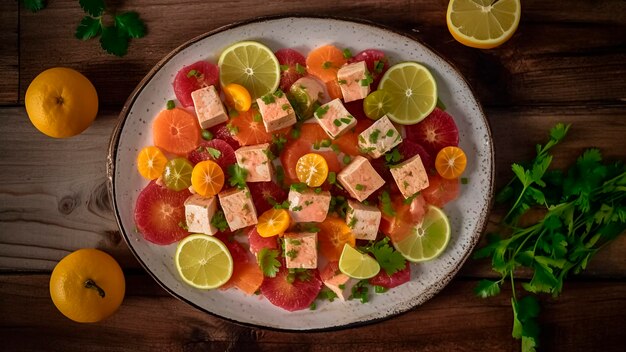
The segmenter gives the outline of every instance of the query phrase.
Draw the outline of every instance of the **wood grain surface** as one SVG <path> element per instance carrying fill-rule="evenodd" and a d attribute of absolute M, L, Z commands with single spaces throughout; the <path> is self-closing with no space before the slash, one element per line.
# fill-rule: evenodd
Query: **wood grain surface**
<path fill-rule="evenodd" d="M 464 47 L 452 39 L 444 21 L 448 0 L 279 1 L 232 1 L 168 0 L 106 1 L 117 10 L 137 10 L 148 25 L 148 36 L 132 41 L 128 55 L 120 59 L 103 53 L 97 40 L 82 42 L 72 36 L 83 13 L 75 0 L 50 0 L 47 9 L 35 14 L 19 7 L 16 0 L 0 2 L 0 203 L 0 342 L 6 351 L 93 351 L 152 350 L 175 351 L 250 351 L 413 350 L 428 351 L 519 351 L 519 341 L 510 338 L 512 322 L 508 290 L 494 299 L 476 299 L 471 290 L 479 279 L 494 276 L 487 261 L 468 260 L 454 281 L 431 301 L 409 313 L 369 326 L 335 332 L 298 334 L 243 327 L 198 311 L 166 294 L 143 270 L 128 249 L 115 224 L 105 182 L 105 164 L 108 142 L 119 112 L 129 93 L 158 60 L 185 41 L 220 26 L 258 16 L 296 13 L 346 16 L 369 20 L 401 30 L 426 43 L 452 62 L 469 81 L 485 109 L 494 137 L 498 187 L 512 176 L 509 164 L 532 157 L 535 144 L 545 141 L 548 129 L 560 121 L 574 124 L 566 141 L 556 149 L 555 167 L 570 165 L 585 147 L 599 147 L 606 158 L 626 160 L 626 2 L 622 0 L 591 1 L 524 0 L 521 24 L 513 39 L 498 49 L 480 50 Z M 622 236 L 596 256 L 586 272 L 567 283 L 560 299 L 542 297 L 542 349 L 548 351 L 622 351 L 626 316 L 626 236 Z M 119 312 L 103 323 L 78 325 L 62 317 L 50 302 L 48 290 L 49 273 L 61 257 L 83 247 L 98 247 L 113 255 L 127 272 L 127 296 Z M 99 93 L 101 108 L 95 123 L 81 135 L 65 140 L 51 139 L 37 132 L 28 120 L 23 104 L 27 84 L 42 70 L 57 66 L 75 67 L 93 81 Z M 490 217 L 489 231 L 504 213 L 496 206 Z"/>

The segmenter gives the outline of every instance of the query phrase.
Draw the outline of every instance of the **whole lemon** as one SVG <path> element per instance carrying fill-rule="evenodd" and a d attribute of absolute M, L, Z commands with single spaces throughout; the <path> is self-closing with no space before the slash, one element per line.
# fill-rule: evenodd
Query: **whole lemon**
<path fill-rule="evenodd" d="M 69 68 L 58 67 L 46 70 L 39 74 L 30 84 L 25 94 L 25 107 L 30 120 L 37 129 L 48 136 L 56 138 L 65 138 L 79 134 L 92 124 L 97 114 L 98 108 L 98 97 L 94 86 L 86 77 L 77 71 Z"/>
<path fill-rule="evenodd" d="M 125 281 L 123 272 L 118 263 L 111 256 L 104 252 L 96 249 L 80 249 L 63 258 L 55 267 L 50 278 L 50 292 L 53 302 L 62 314 L 74 321 L 83 323 L 100 321 L 112 315 L 119 307 L 123 300 L 125 292 Z"/>

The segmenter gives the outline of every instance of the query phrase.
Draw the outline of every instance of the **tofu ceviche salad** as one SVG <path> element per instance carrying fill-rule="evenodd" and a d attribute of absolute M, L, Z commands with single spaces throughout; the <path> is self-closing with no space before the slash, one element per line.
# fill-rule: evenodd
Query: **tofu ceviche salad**
<path fill-rule="evenodd" d="M 261 295 L 274 305 L 288 311 L 315 309 L 316 300 L 359 300 L 366 303 L 373 293 L 379 294 L 411 280 L 411 262 L 423 262 L 437 257 L 447 247 L 451 230 L 442 206 L 458 197 L 467 155 L 458 147 L 459 133 L 453 118 L 438 101 L 436 83 L 428 69 L 417 62 L 390 63 L 384 51 L 369 49 L 353 55 L 350 50 L 326 44 L 305 54 L 286 47 L 275 52 L 259 42 L 243 41 L 224 49 L 217 63 L 200 61 L 181 68 L 172 82 L 177 101 L 170 100 L 152 122 L 153 144 L 142 149 L 137 156 L 137 169 L 149 182 L 137 197 L 134 215 L 137 229 L 146 240 L 158 245 L 177 244 L 173 260 L 182 281 L 198 289 L 239 290 L 249 295 Z"/>

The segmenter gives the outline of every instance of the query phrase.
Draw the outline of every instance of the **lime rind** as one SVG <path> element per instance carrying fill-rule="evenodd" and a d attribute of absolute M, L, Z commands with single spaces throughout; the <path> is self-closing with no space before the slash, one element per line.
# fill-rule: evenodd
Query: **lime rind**
<path fill-rule="evenodd" d="M 387 112 L 387 116 L 393 121 L 400 124 L 408 125 L 418 123 L 426 117 L 435 109 L 437 102 L 437 85 L 435 80 L 431 73 L 427 68 L 420 64 L 415 62 L 402 62 L 391 67 L 383 76 L 380 82 L 379 89 L 384 91 L 390 94 L 393 101 L 393 108 Z"/>
<path fill-rule="evenodd" d="M 218 239 L 212 236 L 201 234 L 193 234 L 183 239 L 178 245 L 175 254 L 175 265 L 181 279 L 186 283 L 193 287 L 201 289 L 213 289 L 222 285 L 228 281 L 232 275 L 233 271 L 233 261 L 229 251 L 225 245 Z"/>
<path fill-rule="evenodd" d="M 429 204 L 429 208 L 421 224 L 417 225 L 414 232 L 398 243 L 394 243 L 394 247 L 408 260 L 412 262 L 422 262 L 432 260 L 436 258 L 444 252 L 449 242 L 451 230 L 448 218 L 442 210 Z"/>
<path fill-rule="evenodd" d="M 218 65 L 220 69 L 219 77 L 221 86 L 226 86 L 227 84 L 234 83 L 242 85 L 249 91 L 252 98 L 254 100 L 266 94 L 274 92 L 278 88 L 280 81 L 280 68 L 278 60 L 270 49 L 266 46 L 260 43 L 252 41 L 242 41 L 234 44 L 224 50 L 220 56 L 218 61 Z M 246 70 L 252 72 L 250 75 Z"/>
<path fill-rule="evenodd" d="M 354 279 L 368 279 L 377 275 L 380 270 L 380 265 L 375 259 L 368 255 L 360 252 L 346 243 L 344 246 L 339 262 L 339 268 L 342 273 Z"/>

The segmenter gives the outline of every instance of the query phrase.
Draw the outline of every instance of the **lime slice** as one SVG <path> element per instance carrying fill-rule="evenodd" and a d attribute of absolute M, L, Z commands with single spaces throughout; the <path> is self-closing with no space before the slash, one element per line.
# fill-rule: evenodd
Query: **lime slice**
<path fill-rule="evenodd" d="M 380 270 L 380 265 L 375 259 L 368 255 L 360 252 L 346 243 L 344 246 L 339 262 L 339 267 L 340 271 L 351 278 L 360 279 L 367 279 L 376 276 Z"/>
<path fill-rule="evenodd" d="M 221 241 L 214 237 L 202 234 L 193 234 L 183 239 L 178 245 L 175 256 L 175 264 L 179 274 L 184 281 L 195 288 L 204 289 L 211 289 L 219 287 L 229 280 L 233 271 L 233 260 L 227 248 Z"/>
<path fill-rule="evenodd" d="M 435 206 L 429 205 L 428 211 L 421 223 L 413 228 L 413 232 L 404 239 L 397 243 L 394 243 L 394 247 L 408 260 L 414 262 L 421 262 L 433 259 L 440 255 L 445 250 L 450 238 L 450 225 L 447 217 L 443 211 Z"/>
<path fill-rule="evenodd" d="M 270 49 L 264 45 L 260 43 L 252 41 L 242 41 L 234 44 L 223 51 L 218 62 L 220 83 L 223 88 L 226 84 L 235 83 L 244 86 L 250 93 L 253 100 L 257 99 L 266 94 L 274 92 L 278 87 L 280 80 L 280 68 L 278 60 Z"/>
<path fill-rule="evenodd" d="M 379 89 L 388 92 L 391 96 L 393 100 L 393 107 L 387 112 L 387 116 L 393 121 L 402 124 L 407 125 L 414 124 L 422 120 L 434 110 L 437 100 L 437 88 L 436 83 L 432 75 L 427 68 L 415 62 L 404 62 L 392 66 L 383 76 L 380 82 Z"/>
<path fill-rule="evenodd" d="M 314 109 L 314 105 L 309 96 L 303 87 L 295 84 L 291 86 L 289 94 L 290 101 L 294 108 L 297 114 L 302 120 L 307 119 L 313 116 Z"/>
<path fill-rule="evenodd" d="M 381 90 L 377 90 L 368 95 L 364 100 L 363 104 L 364 112 L 368 118 L 374 120 L 378 120 L 393 108 L 393 100 L 391 95 L 385 91 Z"/>

